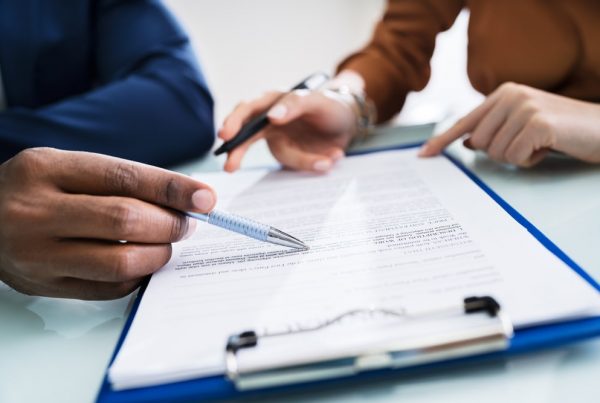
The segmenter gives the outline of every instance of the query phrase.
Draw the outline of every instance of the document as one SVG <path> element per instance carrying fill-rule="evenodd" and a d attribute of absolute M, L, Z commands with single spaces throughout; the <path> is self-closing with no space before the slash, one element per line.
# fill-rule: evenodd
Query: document
<path fill-rule="evenodd" d="M 490 295 L 497 299 L 517 327 L 592 315 L 600 313 L 600 296 L 595 290 L 541 244 L 446 157 L 419 159 L 414 148 L 351 157 L 340 161 L 331 173 L 320 175 L 279 170 L 259 169 L 236 173 L 202 173 L 197 178 L 214 186 L 219 196 L 218 207 L 274 226 L 299 238 L 310 246 L 309 251 L 298 251 L 264 243 L 200 223 L 194 237 L 174 245 L 171 261 L 152 277 L 124 343 L 108 373 L 114 388 L 121 389 L 183 380 L 224 373 L 224 346 L 229 335 L 251 329 L 274 331 L 309 327 L 353 309 L 375 307 L 413 312 L 461 302 L 467 296 Z M 353 333 L 354 337 L 376 340 L 381 337 L 377 326 Z M 343 340 L 324 337 L 320 340 L 323 349 L 342 348 Z M 292 348 L 303 349 L 301 341 Z"/>

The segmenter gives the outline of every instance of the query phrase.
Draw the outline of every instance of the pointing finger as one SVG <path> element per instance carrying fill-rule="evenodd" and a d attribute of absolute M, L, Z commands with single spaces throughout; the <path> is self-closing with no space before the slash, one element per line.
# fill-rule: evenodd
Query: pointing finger
<path fill-rule="evenodd" d="M 137 199 L 182 211 L 189 210 L 203 212 L 208 212 L 213 208 L 216 201 L 216 194 L 209 186 L 187 176 L 163 169 L 139 163 L 92 153 L 52 150 L 61 154 L 61 164 L 55 164 L 52 170 L 46 170 L 60 188 L 68 193 L 104 196 L 123 196 Z"/>
<path fill-rule="evenodd" d="M 496 92 L 491 95 L 480 105 L 461 119 L 449 129 L 445 132 L 428 140 L 422 147 L 419 153 L 419 157 L 428 157 L 438 155 L 445 148 L 454 141 L 469 133 L 475 129 L 479 123 L 494 105 L 497 100 Z"/>

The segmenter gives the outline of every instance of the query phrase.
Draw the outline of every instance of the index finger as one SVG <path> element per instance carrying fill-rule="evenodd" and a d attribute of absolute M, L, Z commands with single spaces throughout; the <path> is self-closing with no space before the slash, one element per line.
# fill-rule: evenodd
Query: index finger
<path fill-rule="evenodd" d="M 454 141 L 460 138 L 464 135 L 474 130 L 480 121 L 487 113 L 495 101 L 495 97 L 488 97 L 485 101 L 457 122 L 449 129 L 445 132 L 428 140 L 422 147 L 419 153 L 419 157 L 428 157 L 438 155 L 444 149 Z"/>
<path fill-rule="evenodd" d="M 282 97 L 283 93 L 274 91 L 268 92 L 259 98 L 250 102 L 240 102 L 235 108 L 225 119 L 221 129 L 219 131 L 218 136 L 225 141 L 231 140 L 240 130 L 245 123 L 255 116 L 266 111 Z"/>
<path fill-rule="evenodd" d="M 94 153 L 53 150 L 57 158 L 48 174 L 56 185 L 66 192 L 80 194 L 129 197 L 182 211 L 189 211 L 208 212 L 214 207 L 216 200 L 216 194 L 210 186 L 178 173 L 140 163 Z"/>

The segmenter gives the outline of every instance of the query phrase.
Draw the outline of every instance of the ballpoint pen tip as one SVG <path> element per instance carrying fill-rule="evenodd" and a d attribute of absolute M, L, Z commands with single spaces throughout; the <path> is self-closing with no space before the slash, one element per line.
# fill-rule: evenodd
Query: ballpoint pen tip
<path fill-rule="evenodd" d="M 309 249 L 308 245 L 296 238 L 286 233 L 275 228 L 271 227 L 268 234 L 267 241 L 271 243 L 289 247 L 297 250 L 304 251 Z"/>

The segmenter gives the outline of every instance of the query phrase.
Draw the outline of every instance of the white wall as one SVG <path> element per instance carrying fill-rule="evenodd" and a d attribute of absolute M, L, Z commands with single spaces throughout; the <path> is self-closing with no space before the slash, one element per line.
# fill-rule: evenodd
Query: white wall
<path fill-rule="evenodd" d="M 217 103 L 217 125 L 240 100 L 253 98 L 268 89 L 289 87 L 312 72 L 318 70 L 332 71 L 337 63 L 347 54 L 365 44 L 371 34 L 372 28 L 381 15 L 385 5 L 384 0 L 165 0 L 189 32 L 196 50 L 201 59 L 210 85 Z M 474 96 L 465 74 L 467 13 L 459 18 L 452 30 L 438 37 L 438 45 L 433 62 L 433 75 L 430 86 L 421 94 L 411 97 L 408 107 L 415 113 L 405 115 L 404 119 L 419 120 L 438 119 L 454 112 L 454 105 L 465 104 L 464 99 Z"/>

